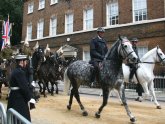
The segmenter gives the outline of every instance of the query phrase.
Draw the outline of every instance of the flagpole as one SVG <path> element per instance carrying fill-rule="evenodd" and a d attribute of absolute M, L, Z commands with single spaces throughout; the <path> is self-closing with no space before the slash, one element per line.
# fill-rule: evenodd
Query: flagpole
<path fill-rule="evenodd" d="M 3 33 L 4 29 L 3 30 L 4 26 L 3 28 L 4 20 L 1 20 L 2 24 L 2 28 L 1 33 L 3 37 L 3 35 L 4 31 Z M 4 42 L 1 36 L 1 49 L 2 51 L 3 43 Z"/>

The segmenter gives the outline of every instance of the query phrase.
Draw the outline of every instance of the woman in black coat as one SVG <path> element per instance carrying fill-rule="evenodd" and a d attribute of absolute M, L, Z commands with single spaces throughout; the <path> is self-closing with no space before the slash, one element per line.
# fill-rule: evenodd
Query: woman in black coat
<path fill-rule="evenodd" d="M 27 56 L 25 55 L 18 55 L 15 57 L 17 65 L 15 69 L 13 71 L 11 75 L 10 84 L 10 88 L 11 90 L 9 96 L 8 102 L 7 109 L 12 108 L 18 112 L 20 114 L 26 118 L 27 120 L 31 121 L 30 112 L 29 108 L 28 103 L 31 99 L 32 97 L 32 95 L 29 88 L 27 79 L 25 73 L 25 71 L 23 70 L 26 66 L 27 62 Z"/>

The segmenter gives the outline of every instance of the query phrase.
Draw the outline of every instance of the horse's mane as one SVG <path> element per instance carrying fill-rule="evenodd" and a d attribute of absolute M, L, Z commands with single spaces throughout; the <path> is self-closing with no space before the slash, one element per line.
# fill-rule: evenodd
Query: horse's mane
<path fill-rule="evenodd" d="M 145 54 L 143 56 L 140 60 L 143 62 L 151 55 L 154 53 L 157 48 L 156 46 L 155 48 L 154 48 L 150 50 Z"/>
<path fill-rule="evenodd" d="M 117 47 L 118 49 L 120 39 L 119 38 L 115 41 L 117 42 L 114 42 L 112 46 L 108 51 L 105 56 L 106 56 L 107 60 L 115 59 L 120 56 L 118 55 L 118 51 Z M 121 39 L 124 39 L 128 37 L 122 36 L 121 35 Z"/>

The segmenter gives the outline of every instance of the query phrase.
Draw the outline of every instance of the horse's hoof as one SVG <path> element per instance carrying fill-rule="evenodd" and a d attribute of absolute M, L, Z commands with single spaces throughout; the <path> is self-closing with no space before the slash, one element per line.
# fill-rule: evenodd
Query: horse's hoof
<path fill-rule="evenodd" d="M 85 111 L 81 114 L 84 116 L 88 116 L 88 112 L 86 111 Z"/>
<path fill-rule="evenodd" d="M 157 106 L 157 109 L 162 109 L 161 106 Z"/>
<path fill-rule="evenodd" d="M 129 120 L 133 123 L 136 121 L 135 117 L 134 117 Z"/>
<path fill-rule="evenodd" d="M 67 104 L 67 109 L 70 110 L 71 110 L 71 107 L 68 105 Z"/>
<path fill-rule="evenodd" d="M 95 114 L 96 119 L 97 118 L 100 118 L 100 113 L 99 115 L 97 111 Z"/>

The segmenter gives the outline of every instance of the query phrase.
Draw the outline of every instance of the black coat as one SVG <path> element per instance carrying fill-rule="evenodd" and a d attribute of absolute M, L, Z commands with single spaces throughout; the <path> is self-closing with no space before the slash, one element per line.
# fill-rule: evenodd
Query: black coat
<path fill-rule="evenodd" d="M 19 89 L 17 90 L 11 90 L 9 96 L 8 102 L 7 109 L 12 108 L 14 109 L 23 116 L 30 121 L 31 121 L 29 108 L 28 106 L 28 102 L 32 97 L 32 95 L 29 89 L 28 83 L 25 73 L 21 67 L 19 66 L 17 67 L 13 70 L 13 71 L 11 75 L 10 83 L 10 87 L 19 87 Z"/>
<path fill-rule="evenodd" d="M 135 45 L 132 46 L 132 47 L 138 57 L 139 58 L 137 46 Z"/>
<path fill-rule="evenodd" d="M 93 39 L 92 40 L 90 44 L 90 52 L 91 60 L 94 61 L 101 61 L 104 59 L 106 52 L 107 54 L 108 48 L 106 44 L 106 41 L 103 39 L 99 39 L 101 38 L 97 37 Z"/>

